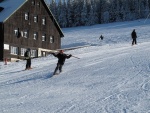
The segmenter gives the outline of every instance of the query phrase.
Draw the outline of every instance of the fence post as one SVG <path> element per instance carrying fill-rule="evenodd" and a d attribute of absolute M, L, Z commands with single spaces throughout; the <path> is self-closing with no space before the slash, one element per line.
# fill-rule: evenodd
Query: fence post
<path fill-rule="evenodd" d="M 5 65 L 7 65 L 7 58 L 5 58 Z"/>

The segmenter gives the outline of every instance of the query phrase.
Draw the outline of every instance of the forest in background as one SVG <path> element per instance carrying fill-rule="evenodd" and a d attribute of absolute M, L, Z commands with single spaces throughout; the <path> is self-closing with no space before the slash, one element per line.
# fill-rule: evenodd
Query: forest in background
<path fill-rule="evenodd" d="M 49 0 L 49 4 L 48 5 L 59 24 L 62 28 L 80 26 L 87 26 L 96 24 L 100 24 L 107 23 L 125 21 L 130 21 L 145 18 L 149 18 L 150 8 L 150 0 L 56 0 Z"/>

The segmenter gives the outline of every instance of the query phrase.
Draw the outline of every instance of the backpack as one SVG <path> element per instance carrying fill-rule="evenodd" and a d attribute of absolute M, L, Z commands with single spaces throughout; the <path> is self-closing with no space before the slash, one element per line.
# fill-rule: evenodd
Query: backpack
<path fill-rule="evenodd" d="M 24 57 L 28 57 L 28 55 L 27 50 L 24 54 Z"/>

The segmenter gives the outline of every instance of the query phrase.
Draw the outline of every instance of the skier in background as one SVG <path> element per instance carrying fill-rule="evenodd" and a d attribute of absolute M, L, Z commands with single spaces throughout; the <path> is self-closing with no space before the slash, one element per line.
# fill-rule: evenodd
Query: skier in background
<path fill-rule="evenodd" d="M 64 51 L 62 50 L 60 50 L 58 54 L 52 53 L 50 54 L 54 54 L 52 55 L 58 58 L 58 62 L 54 72 L 53 74 L 54 76 L 59 68 L 59 70 L 60 74 L 62 72 L 62 68 L 65 62 L 66 58 L 68 59 L 73 55 L 69 54 L 71 55 L 64 54 Z"/>
<path fill-rule="evenodd" d="M 134 28 L 131 34 L 132 40 L 132 45 L 137 44 L 136 37 L 137 39 L 137 34 L 136 33 Z"/>
<path fill-rule="evenodd" d="M 102 40 L 103 40 L 104 37 L 102 35 L 98 38 Z"/>
<path fill-rule="evenodd" d="M 31 67 L 31 50 L 32 49 L 28 48 L 25 53 L 24 55 L 25 59 L 26 61 L 27 59 L 26 66 L 25 70 L 33 69 Z"/>

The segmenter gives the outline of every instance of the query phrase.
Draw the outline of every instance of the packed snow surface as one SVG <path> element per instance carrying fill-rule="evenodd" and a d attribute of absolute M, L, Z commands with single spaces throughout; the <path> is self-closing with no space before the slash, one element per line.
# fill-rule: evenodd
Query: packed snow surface
<path fill-rule="evenodd" d="M 51 55 L 44 57 L 31 60 L 33 69 L 31 70 L 24 71 L 26 63 L 26 61 L 12 62 L 4 66 L 4 62 L 0 62 L 0 113 L 150 113 L 150 20 L 137 20 L 139 21 L 121 22 L 83 27 L 66 28 L 62 29 L 65 36 L 62 40 L 62 48 L 67 48 L 81 46 L 85 46 L 87 47 L 66 51 L 64 52 L 76 56 L 67 59 L 63 67 L 63 71 L 61 74 L 53 76 L 53 72 L 57 63 L 57 58 Z M 137 45 L 132 46 L 131 31 L 136 28 L 137 36 Z M 101 33 L 104 36 L 104 40 L 99 40 Z M 79 57 L 80 59 L 74 58 Z"/>

